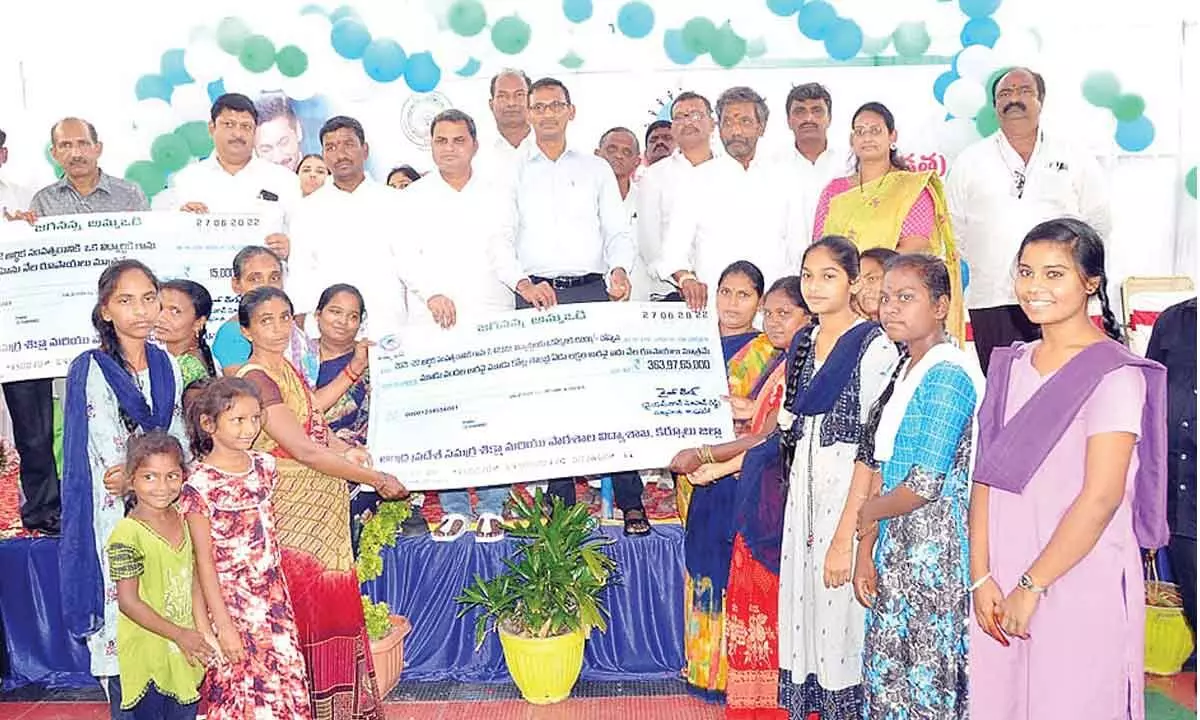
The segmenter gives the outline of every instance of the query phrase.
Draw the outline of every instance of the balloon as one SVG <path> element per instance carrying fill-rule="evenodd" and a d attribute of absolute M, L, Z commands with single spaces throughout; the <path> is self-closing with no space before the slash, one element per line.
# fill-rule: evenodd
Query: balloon
<path fill-rule="evenodd" d="M 371 41 L 362 55 L 362 61 L 365 72 L 373 80 L 383 83 L 391 82 L 404 75 L 408 58 L 401 46 L 393 40 L 386 38 L 379 38 Z"/>
<path fill-rule="evenodd" d="M 56 177 L 61 179 L 66 174 L 62 168 L 53 157 L 51 151 L 51 147 L 48 143 L 44 150 L 44 157 L 46 160 L 52 167 Z"/>
<path fill-rule="evenodd" d="M 480 0 L 457 0 L 451 5 L 448 15 L 448 23 L 450 27 L 456 34 L 467 37 L 474 36 L 481 32 L 486 24 L 486 12 Z"/>
<path fill-rule="evenodd" d="M 562 6 L 565 17 L 572 23 L 581 23 L 591 18 L 593 13 L 593 5 L 592 0 L 563 0 Z"/>
<path fill-rule="evenodd" d="M 1197 198 L 1197 167 L 1193 166 L 1188 172 L 1185 177 L 1185 189 L 1188 195 L 1195 199 Z"/>
<path fill-rule="evenodd" d="M 184 52 L 183 61 L 186 73 L 197 82 L 206 83 L 221 77 L 228 63 L 228 56 L 218 47 L 214 41 L 201 38 L 191 43 Z"/>
<path fill-rule="evenodd" d="M 862 54 L 873 56 L 881 54 L 886 50 L 891 43 L 891 35 L 878 38 L 864 38 L 863 45 L 861 50 Z"/>
<path fill-rule="evenodd" d="M 1155 137 L 1155 129 L 1153 123 L 1144 114 L 1131 121 L 1119 121 L 1116 128 L 1115 139 L 1119 147 L 1128 152 L 1140 152 L 1151 145 Z"/>
<path fill-rule="evenodd" d="M 1145 101 L 1141 96 L 1134 94 L 1122 94 L 1116 100 L 1112 106 L 1112 112 L 1118 121 L 1133 121 L 1143 114 L 1145 107 Z"/>
<path fill-rule="evenodd" d="M 970 18 L 975 19 L 985 18 L 995 13 L 1001 3 L 1001 0 L 959 0 L 959 6 L 963 13 Z"/>
<path fill-rule="evenodd" d="M 240 64 L 247 70 L 254 73 L 262 73 L 274 66 L 275 59 L 275 49 L 273 43 L 263 35 L 251 35 L 245 39 L 242 49 L 238 57 Z"/>
<path fill-rule="evenodd" d="M 994 52 L 988 47 L 984 45 L 972 45 L 965 48 L 957 54 L 954 68 L 960 77 L 970 80 L 981 85 L 985 82 L 997 66 Z"/>
<path fill-rule="evenodd" d="M 954 118 L 944 122 L 938 130 L 938 148 L 950 161 L 965 148 L 979 139 L 979 135 L 976 128 L 976 121 L 968 118 Z"/>
<path fill-rule="evenodd" d="M 797 17 L 798 26 L 803 35 L 813 40 L 819 41 L 823 40 L 828 29 L 838 18 L 836 11 L 833 6 L 823 0 L 813 0 L 802 5 L 799 9 Z"/>
<path fill-rule="evenodd" d="M 905 22 L 899 24 L 892 35 L 897 54 L 903 57 L 918 57 L 924 54 L 930 46 L 931 39 L 923 22 Z"/>
<path fill-rule="evenodd" d="M 1012 65 L 1036 65 L 1039 55 L 1039 50 L 1036 37 L 1027 29 L 1015 29 L 1010 29 L 1000 35 L 993 47 L 998 56 L 1003 64 Z"/>
<path fill-rule="evenodd" d="M 935 81 L 933 87 L 933 94 L 939 103 L 945 103 L 944 99 L 946 90 L 953 82 L 959 78 L 957 73 L 952 70 L 941 73 Z"/>
<path fill-rule="evenodd" d="M 185 139 L 173 132 L 158 136 L 153 142 L 150 149 L 152 161 L 158 166 L 169 173 L 177 171 L 187 165 L 191 158 L 191 154 L 188 144 Z"/>
<path fill-rule="evenodd" d="M 324 8 L 316 4 L 310 4 L 303 7 L 300 11 L 300 15 L 318 15 L 323 17 L 327 14 Z"/>
<path fill-rule="evenodd" d="M 653 29 L 655 19 L 653 9 L 644 2 L 635 1 L 627 3 L 620 8 L 617 18 L 617 27 L 626 36 L 635 39 L 645 38 Z"/>
<path fill-rule="evenodd" d="M 405 81 L 414 92 L 424 93 L 434 90 L 440 81 L 441 71 L 430 52 L 420 52 L 409 57 L 404 71 Z"/>
<path fill-rule="evenodd" d="M 208 118 L 212 102 L 210 98 L 207 86 L 194 83 L 183 85 L 175 87 L 171 95 L 170 103 L 175 115 L 182 119 L 193 119 Z"/>
<path fill-rule="evenodd" d="M 798 12 L 803 4 L 803 0 L 767 0 L 767 6 L 770 11 L 776 15 L 783 17 L 789 17 Z"/>
<path fill-rule="evenodd" d="M 965 259 L 960 258 L 959 262 L 960 266 L 960 272 L 961 280 L 964 292 L 966 291 L 969 286 L 970 280 L 970 269 L 968 264 Z"/>
<path fill-rule="evenodd" d="M 239 55 L 243 43 L 250 34 L 249 28 L 245 22 L 239 18 L 233 17 L 225 17 L 217 26 L 217 45 L 227 53 L 233 55 Z"/>
<path fill-rule="evenodd" d="M 127 167 L 124 175 L 125 179 L 140 186 L 147 198 L 151 198 L 166 187 L 167 179 L 167 171 L 153 162 L 143 160 L 134 162 Z"/>
<path fill-rule="evenodd" d="M 287 45 L 276 52 L 275 64 L 283 76 L 290 78 L 298 77 L 305 72 L 308 66 L 308 57 L 302 50 L 294 45 Z"/>
<path fill-rule="evenodd" d="M 767 47 L 764 39 L 762 37 L 751 40 L 747 43 L 746 54 L 746 59 L 755 59 L 761 57 L 767 53 Z"/>
<path fill-rule="evenodd" d="M 706 17 L 696 17 L 687 21 L 682 28 L 682 38 L 685 49 L 696 55 L 701 55 L 709 52 L 717 37 L 717 29 L 714 23 Z"/>
<path fill-rule="evenodd" d="M 461 67 L 454 72 L 461 77 L 470 77 L 476 74 L 481 69 L 481 64 L 479 60 L 473 57 L 472 57 Z"/>
<path fill-rule="evenodd" d="M 826 51 L 832 59 L 840 61 L 849 60 L 858 54 L 863 44 L 863 33 L 857 24 L 851 20 L 837 18 L 828 28 L 825 34 L 824 41 Z"/>
<path fill-rule="evenodd" d="M 187 71 L 184 62 L 185 50 L 177 48 L 165 51 L 161 57 L 160 64 L 160 74 L 167 82 L 174 86 L 190 83 L 194 81 Z"/>
<path fill-rule="evenodd" d="M 994 48 L 1001 34 L 1000 26 L 990 17 L 969 20 L 964 26 L 960 35 L 960 39 L 964 47 L 972 45 L 983 45 Z"/>
<path fill-rule="evenodd" d="M 160 75 L 144 75 L 137 80 L 135 86 L 135 94 L 138 100 L 142 101 L 154 98 L 160 99 L 166 101 L 170 99 L 172 91 L 171 85 Z"/>
<path fill-rule="evenodd" d="M 996 86 L 1001 78 L 1014 68 L 1011 66 L 1005 65 L 993 70 L 983 85 L 985 91 L 988 95 L 989 102 L 994 103 L 995 99 L 993 90 Z"/>
<path fill-rule="evenodd" d="M 1120 93 L 1120 83 L 1114 73 L 1107 71 L 1098 71 L 1087 74 L 1082 84 L 1082 91 L 1085 98 L 1088 102 L 1096 106 L 1110 108 L 1114 105 Z"/>
<path fill-rule="evenodd" d="M 581 67 L 584 63 L 584 59 L 572 50 L 569 53 L 559 60 L 559 64 L 568 69 L 575 70 Z"/>
<path fill-rule="evenodd" d="M 737 65 L 745 56 L 747 48 L 747 42 L 733 31 L 729 23 L 725 23 L 718 31 L 712 45 L 710 52 L 713 61 L 720 66 L 726 68 L 731 68 Z"/>
<path fill-rule="evenodd" d="M 330 42 L 335 52 L 342 57 L 351 60 L 361 59 L 371 42 L 371 36 L 365 25 L 359 20 L 352 18 L 345 18 L 336 22 L 332 27 L 330 33 Z"/>
<path fill-rule="evenodd" d="M 987 98 L 981 86 L 977 83 L 964 78 L 959 78 L 948 85 L 944 94 L 943 103 L 947 110 L 956 117 L 965 118 L 973 117 L 981 106 L 985 105 Z"/>
<path fill-rule="evenodd" d="M 981 137 L 988 137 L 999 129 L 999 120 L 994 109 L 989 105 L 978 110 L 975 119 L 976 130 Z"/>
<path fill-rule="evenodd" d="M 680 65 L 686 65 L 691 63 L 698 57 L 697 53 L 691 51 L 688 47 L 681 30 L 673 29 L 669 29 L 664 32 L 663 41 L 664 50 L 669 59 L 674 63 Z"/>
<path fill-rule="evenodd" d="M 500 18 L 493 26 L 491 32 L 491 40 L 496 49 L 505 54 L 512 55 L 519 54 L 528 46 L 531 36 L 531 28 L 526 22 L 516 15 L 510 15 Z"/>
<path fill-rule="evenodd" d="M 279 89 L 293 101 L 298 101 L 310 99 L 318 93 L 322 87 L 318 77 L 313 73 L 309 72 L 299 76 L 292 77 L 281 75 Z"/>
<path fill-rule="evenodd" d="M 346 18 L 360 20 L 361 22 L 361 18 L 356 10 L 352 6 L 346 5 L 340 6 L 329 15 L 329 19 L 332 24 Z"/>

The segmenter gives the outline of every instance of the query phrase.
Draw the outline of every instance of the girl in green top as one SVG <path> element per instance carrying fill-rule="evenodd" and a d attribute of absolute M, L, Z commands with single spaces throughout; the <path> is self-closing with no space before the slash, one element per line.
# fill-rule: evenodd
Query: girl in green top
<path fill-rule="evenodd" d="M 176 360 L 180 368 L 184 388 L 199 380 L 217 376 L 212 354 L 207 341 L 207 324 L 211 314 L 213 302 L 210 294 L 205 287 L 191 280 L 172 280 L 162 285 L 160 291 L 162 307 L 154 328 L 154 337 Z"/>
<path fill-rule="evenodd" d="M 216 641 L 211 632 L 207 610 L 194 569 L 194 558 L 190 537 L 175 504 L 183 482 L 183 451 L 178 441 L 167 433 L 153 432 L 130 439 L 125 467 L 137 504 L 116 526 L 108 540 L 107 551 L 111 575 L 116 583 L 120 613 L 117 630 L 117 651 L 120 669 L 120 706 L 138 720 L 189 720 L 196 717 L 201 683 L 207 665 L 218 657 Z"/>

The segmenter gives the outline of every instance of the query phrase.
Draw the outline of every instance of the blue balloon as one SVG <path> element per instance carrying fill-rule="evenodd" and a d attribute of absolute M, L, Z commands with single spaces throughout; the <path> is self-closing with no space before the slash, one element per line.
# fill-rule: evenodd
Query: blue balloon
<path fill-rule="evenodd" d="M 422 52 L 412 55 L 409 59 L 404 72 L 406 84 L 415 92 L 428 92 L 434 90 L 440 82 L 441 71 L 430 52 Z"/>
<path fill-rule="evenodd" d="M 798 26 L 802 34 L 813 40 L 820 41 L 824 40 L 826 33 L 830 27 L 838 18 L 836 11 L 833 6 L 823 0 L 813 0 L 802 5 L 799 9 L 797 16 Z"/>
<path fill-rule="evenodd" d="M 803 0 L 767 0 L 767 6 L 770 11 L 775 14 L 782 17 L 788 17 L 797 13 L 803 4 Z"/>
<path fill-rule="evenodd" d="M 1001 33 L 998 23 L 990 17 L 970 19 L 964 26 L 960 34 L 961 43 L 965 47 L 973 45 L 983 45 L 993 48 Z"/>
<path fill-rule="evenodd" d="M 455 71 L 456 74 L 462 77 L 469 77 L 475 75 L 481 68 L 481 64 L 479 60 L 471 56 L 462 67 Z"/>
<path fill-rule="evenodd" d="M 664 49 L 669 59 L 673 62 L 680 65 L 686 65 L 692 63 L 698 56 L 689 50 L 683 39 L 683 34 L 681 30 L 677 29 L 669 29 L 664 32 L 664 39 L 663 41 Z"/>
<path fill-rule="evenodd" d="M 1151 145 L 1155 137 L 1155 129 L 1153 123 L 1144 114 L 1133 120 L 1118 122 L 1115 134 L 1115 139 L 1119 147 L 1128 152 L 1140 152 Z"/>
<path fill-rule="evenodd" d="M 936 78 L 933 88 L 933 92 L 935 97 L 939 103 L 944 103 L 944 94 L 951 83 L 959 78 L 958 74 L 952 70 L 943 73 Z"/>
<path fill-rule="evenodd" d="M 135 90 L 135 95 L 139 101 L 154 98 L 159 98 L 169 102 L 172 91 L 172 85 L 168 82 L 160 75 L 143 75 L 136 81 Z"/>
<path fill-rule="evenodd" d="M 861 28 L 852 20 L 839 18 L 830 24 L 825 34 L 824 41 L 827 54 L 834 60 L 843 61 L 851 59 L 861 50 L 863 42 L 863 34 Z"/>
<path fill-rule="evenodd" d="M 959 6 L 964 14 L 973 19 L 988 17 L 994 13 L 1000 5 L 1002 0 L 959 0 Z"/>
<path fill-rule="evenodd" d="M 163 78 L 173 86 L 194 82 L 193 78 L 189 75 L 184 65 L 184 49 L 169 49 L 162 54 L 160 62 L 160 72 Z"/>
<path fill-rule="evenodd" d="M 214 102 L 222 95 L 226 92 L 223 79 L 219 79 L 209 83 L 207 86 L 207 92 L 210 102 Z"/>
<path fill-rule="evenodd" d="M 646 37 L 653 29 L 655 17 L 652 8 L 644 2 L 635 1 L 627 3 L 620 8 L 617 19 L 617 27 L 627 37 L 638 39 Z"/>
<path fill-rule="evenodd" d="M 364 69 L 367 75 L 373 80 L 383 83 L 391 82 L 402 76 L 406 70 L 406 64 L 409 59 L 400 45 L 389 37 L 372 40 L 361 55 Z"/>
<path fill-rule="evenodd" d="M 564 15 L 571 23 L 581 23 L 591 18 L 593 13 L 593 4 L 592 0 L 563 0 L 562 6 Z"/>
<path fill-rule="evenodd" d="M 968 288 L 970 280 L 970 269 L 969 265 L 965 260 L 960 258 L 960 271 L 963 289 L 964 291 Z"/>
<path fill-rule="evenodd" d="M 346 59 L 355 60 L 362 58 L 367 48 L 371 43 L 371 36 L 365 25 L 360 21 L 354 18 L 345 18 L 335 22 L 332 27 L 330 36 L 333 49 L 341 56 Z"/>

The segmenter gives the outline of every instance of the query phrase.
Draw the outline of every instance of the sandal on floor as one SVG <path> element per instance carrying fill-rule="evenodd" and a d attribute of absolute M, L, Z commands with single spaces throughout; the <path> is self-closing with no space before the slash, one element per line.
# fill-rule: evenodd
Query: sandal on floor
<path fill-rule="evenodd" d="M 500 516 L 489 513 L 484 513 L 479 516 L 475 532 L 475 543 L 493 543 L 501 541 L 505 538 L 505 531 L 503 527 L 503 520 Z"/>
<path fill-rule="evenodd" d="M 633 510 L 623 511 L 624 533 L 627 536 L 644 536 L 650 534 L 651 530 L 650 524 L 646 517 L 644 510 L 637 509 Z"/>
<path fill-rule="evenodd" d="M 464 535 L 467 529 L 467 518 L 459 514 L 446 514 L 442 519 L 437 527 L 431 534 L 433 541 L 438 542 L 451 542 L 455 541 Z"/>

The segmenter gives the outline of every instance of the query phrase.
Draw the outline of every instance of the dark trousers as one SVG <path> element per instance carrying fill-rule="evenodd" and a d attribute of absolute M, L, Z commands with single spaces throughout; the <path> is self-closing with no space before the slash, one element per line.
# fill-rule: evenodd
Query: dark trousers
<path fill-rule="evenodd" d="M 643 485 L 640 476 L 637 472 L 623 472 L 611 474 L 615 505 L 622 511 L 644 511 L 642 500 Z M 557 300 L 559 304 L 577 304 L 610 301 L 603 278 L 597 281 L 562 289 L 556 289 Z M 548 496 L 561 498 L 565 506 L 575 505 L 576 500 L 575 478 L 565 478 L 548 481 Z M 516 295 L 516 309 L 527 309 L 532 306 L 520 296 Z"/>
<path fill-rule="evenodd" d="M 972 328 L 973 340 L 982 370 L 986 376 L 993 348 L 1007 347 L 1016 342 L 1030 342 L 1041 338 L 1041 331 L 1039 326 L 1031 322 L 1018 305 L 1006 305 L 1004 306 L 969 310 L 969 316 Z"/>
<path fill-rule="evenodd" d="M 1182 595 L 1185 617 L 1194 634 L 1196 630 L 1196 617 L 1197 591 L 1196 580 L 1197 544 L 1196 539 L 1172 534 L 1168 546 L 1168 555 L 1173 577 Z"/>
<path fill-rule="evenodd" d="M 12 420 L 15 445 L 20 458 L 20 481 L 25 501 L 21 508 L 22 522 L 25 528 L 55 534 L 59 532 L 61 510 L 58 478 L 53 449 L 54 434 L 53 425 L 53 382 L 50 378 L 3 383 L 3 392 Z"/>
<path fill-rule="evenodd" d="M 120 710 L 122 692 L 119 677 L 111 677 L 109 681 L 110 705 L 110 713 L 113 720 L 194 720 L 197 716 L 199 703 L 181 704 L 173 698 L 159 692 L 153 682 L 148 686 L 144 695 L 130 711 Z"/>

